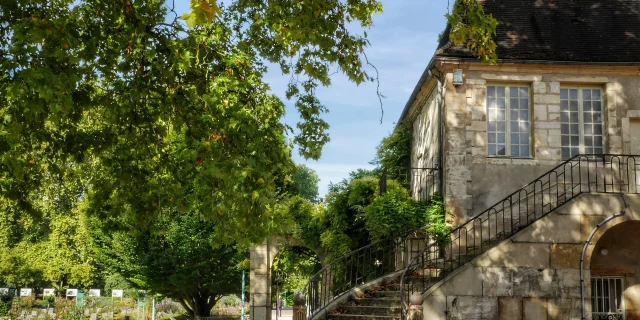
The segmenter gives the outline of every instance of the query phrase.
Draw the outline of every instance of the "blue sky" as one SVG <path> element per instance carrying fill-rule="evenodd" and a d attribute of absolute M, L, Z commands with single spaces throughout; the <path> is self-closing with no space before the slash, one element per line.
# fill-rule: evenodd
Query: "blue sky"
<path fill-rule="evenodd" d="M 366 52 L 371 63 L 377 67 L 380 74 L 380 90 L 387 98 L 383 100 L 384 116 L 380 124 L 381 113 L 376 91 L 376 83 L 366 83 L 359 86 L 349 82 L 344 76 L 336 75 L 332 78 L 332 86 L 316 90 L 320 100 L 331 111 L 323 117 L 330 125 L 330 134 L 331 142 L 326 145 L 321 159 L 317 161 L 306 161 L 294 151 L 294 160 L 298 163 L 304 163 L 316 171 L 320 178 L 320 195 L 325 196 L 330 181 L 335 183 L 347 177 L 350 172 L 359 168 L 371 168 L 370 162 L 374 157 L 376 147 L 382 138 L 391 132 L 416 83 L 424 70 L 436 48 L 438 35 L 445 27 L 445 16 L 448 0 L 382 0 L 384 13 L 374 17 L 374 27 L 367 31 L 371 44 Z M 288 108 L 284 121 L 294 127 L 298 120 L 297 114 L 292 101 L 287 101 L 284 95 L 288 77 L 281 74 L 279 68 L 273 67 L 266 76 L 266 82 L 270 84 L 273 91 L 284 100 Z M 176 1 L 178 14 L 188 11 L 188 0 Z"/>

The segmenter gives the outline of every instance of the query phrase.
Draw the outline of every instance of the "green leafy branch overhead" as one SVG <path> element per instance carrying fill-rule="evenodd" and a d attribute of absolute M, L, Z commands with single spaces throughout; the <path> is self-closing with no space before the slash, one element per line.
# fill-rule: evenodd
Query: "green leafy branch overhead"
<path fill-rule="evenodd" d="M 495 34 L 498 22 L 491 14 L 486 14 L 482 2 L 478 0 L 456 0 L 452 12 L 446 15 L 448 22 L 451 27 L 450 38 L 455 45 L 464 45 L 484 63 L 494 63 L 498 60 L 496 52 L 497 46 L 493 38 Z"/>

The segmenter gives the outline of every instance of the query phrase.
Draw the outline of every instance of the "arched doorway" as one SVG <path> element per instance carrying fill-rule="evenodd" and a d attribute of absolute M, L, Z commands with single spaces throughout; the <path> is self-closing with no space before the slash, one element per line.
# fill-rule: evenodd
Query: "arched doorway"
<path fill-rule="evenodd" d="M 591 308 L 593 320 L 609 319 L 617 319 L 636 320 L 640 319 L 640 221 L 626 221 L 613 226 L 602 235 L 595 245 L 592 255 L 590 267 L 591 279 Z"/>
<path fill-rule="evenodd" d="M 322 269 L 322 262 L 316 253 L 312 250 L 302 246 L 284 245 L 279 250 L 272 264 L 271 271 L 271 302 L 275 309 L 272 313 L 272 320 L 281 319 L 278 313 L 278 301 L 280 300 L 284 309 L 284 315 L 290 316 L 290 310 L 293 305 L 293 296 L 297 293 L 302 293 L 310 277 Z"/>
<path fill-rule="evenodd" d="M 274 281 L 278 281 L 281 279 L 273 279 L 277 275 L 272 272 L 273 265 L 276 258 L 284 248 L 293 247 L 303 247 L 302 244 L 296 242 L 292 239 L 285 239 L 281 237 L 272 237 L 265 240 L 261 245 L 252 245 L 250 252 L 250 294 L 249 298 L 250 308 L 250 316 L 252 320 L 276 320 L 272 316 L 272 298 L 274 299 L 278 292 L 273 292 L 272 287 Z M 327 257 L 325 255 L 319 254 L 314 252 L 320 262 Z M 301 249 L 309 253 L 309 249 Z"/>

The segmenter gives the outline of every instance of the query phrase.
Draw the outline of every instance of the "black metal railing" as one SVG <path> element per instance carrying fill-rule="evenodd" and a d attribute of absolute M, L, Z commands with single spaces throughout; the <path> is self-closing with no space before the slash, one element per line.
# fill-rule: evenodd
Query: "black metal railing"
<path fill-rule="evenodd" d="M 396 167 L 392 168 L 384 168 L 379 184 L 379 190 L 380 194 L 386 193 L 388 189 L 388 181 L 393 180 L 409 190 L 413 199 L 417 201 L 423 201 L 427 200 L 437 192 L 441 191 L 439 172 L 438 167 L 420 168 L 403 168 Z"/>
<path fill-rule="evenodd" d="M 428 241 L 425 227 L 411 232 L 404 236 L 385 239 L 355 250 L 334 260 L 325 266 L 317 273 L 310 278 L 305 290 L 308 319 L 311 319 L 325 309 L 329 304 L 358 286 L 379 278 L 404 270 L 411 258 L 423 251 Z"/>
<path fill-rule="evenodd" d="M 410 296 L 414 294 L 425 294 L 428 289 L 455 270 L 525 227 L 550 213 L 563 204 L 583 193 L 640 193 L 640 156 L 628 155 L 578 155 L 564 162 L 500 201 L 496 204 L 456 228 L 445 239 L 435 239 L 421 253 L 414 256 L 403 272 L 400 281 L 401 301 L 403 310 L 402 317 L 406 319 Z"/>

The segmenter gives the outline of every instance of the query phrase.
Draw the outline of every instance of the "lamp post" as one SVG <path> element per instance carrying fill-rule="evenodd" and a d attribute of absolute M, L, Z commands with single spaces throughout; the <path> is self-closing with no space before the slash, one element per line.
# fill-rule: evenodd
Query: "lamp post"
<path fill-rule="evenodd" d="M 245 316 L 245 274 L 245 270 L 243 270 L 242 273 L 242 278 L 241 297 L 241 320 L 244 320 Z"/>

